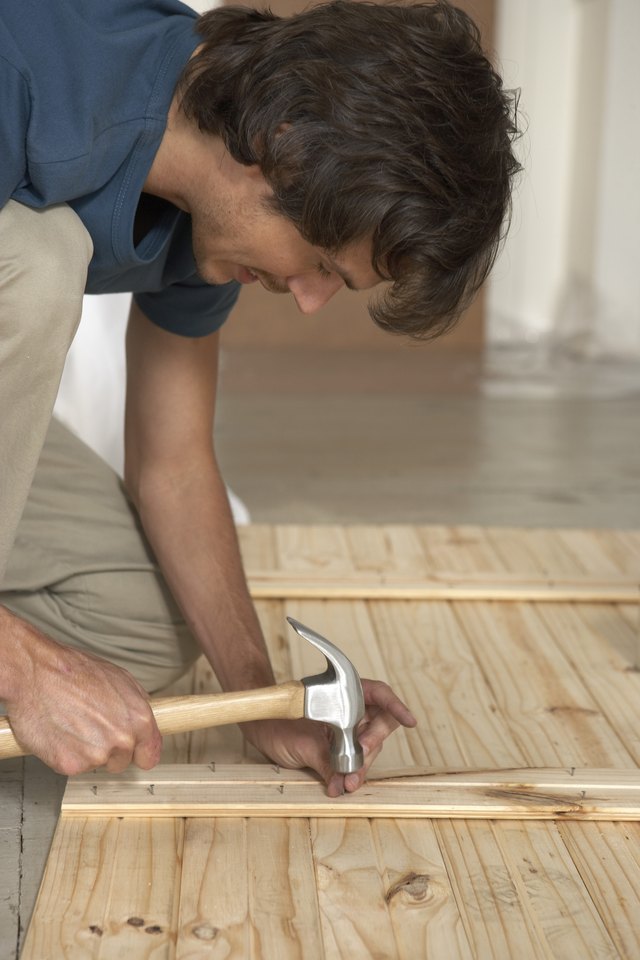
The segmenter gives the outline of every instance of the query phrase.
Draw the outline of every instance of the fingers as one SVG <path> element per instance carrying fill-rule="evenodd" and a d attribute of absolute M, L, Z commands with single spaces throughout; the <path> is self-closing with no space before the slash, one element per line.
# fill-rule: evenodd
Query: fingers
<path fill-rule="evenodd" d="M 129 766 L 132 761 L 132 750 L 116 749 L 111 752 L 111 753 L 104 767 L 110 773 L 119 773 L 124 771 Z"/>
<path fill-rule="evenodd" d="M 152 769 L 160 760 L 162 747 L 162 737 L 157 728 L 154 720 L 152 729 L 138 740 L 132 735 L 130 745 L 126 747 L 116 747 L 112 749 L 107 761 L 104 765 L 106 770 L 111 773 L 120 773 L 132 764 L 144 770 Z"/>
<path fill-rule="evenodd" d="M 366 707 L 365 718 L 359 729 L 358 738 L 362 747 L 365 759 L 362 769 L 344 777 L 344 788 L 347 793 L 355 792 L 364 784 L 369 770 L 374 761 L 381 751 L 386 738 L 400 726 L 411 727 L 416 726 L 417 720 L 406 705 L 400 700 L 388 684 L 380 681 L 362 680 Z"/>
<path fill-rule="evenodd" d="M 323 744 L 321 748 L 321 752 L 314 758 L 315 762 L 308 765 L 315 770 L 324 781 L 326 786 L 328 796 L 334 798 L 340 796 L 345 792 L 345 776 L 333 770 L 331 766 L 327 749 Z"/>
<path fill-rule="evenodd" d="M 417 725 L 417 720 L 406 705 L 402 702 L 389 685 L 381 681 L 363 679 L 362 682 L 365 704 L 381 708 L 395 718 L 399 724 L 408 727 L 413 727 Z"/>
<path fill-rule="evenodd" d="M 331 769 L 327 726 L 309 721 L 274 721 L 266 720 L 243 724 L 245 735 L 266 756 L 285 767 L 310 767 L 325 781 L 328 797 L 337 797 L 346 792 L 353 792 L 361 787 L 365 780 L 369 769 L 381 750 L 385 740 L 398 726 L 415 727 L 417 720 L 409 709 L 385 682 L 364 679 L 362 683 L 365 702 L 365 717 L 358 732 L 358 738 L 362 746 L 365 760 L 361 770 L 345 776 Z"/>

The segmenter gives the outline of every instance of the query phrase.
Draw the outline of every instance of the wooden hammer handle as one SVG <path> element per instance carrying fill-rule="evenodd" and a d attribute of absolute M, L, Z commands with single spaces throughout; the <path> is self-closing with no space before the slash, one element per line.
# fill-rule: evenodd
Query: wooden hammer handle
<path fill-rule="evenodd" d="M 162 698 L 150 702 L 159 730 L 163 735 L 189 731 L 219 725 L 266 719 L 297 719 L 304 716 L 305 687 L 299 680 L 268 687 L 213 695 L 198 695 Z M 0 717 L 0 759 L 24 756 L 27 752 L 15 738 L 7 717 Z"/>

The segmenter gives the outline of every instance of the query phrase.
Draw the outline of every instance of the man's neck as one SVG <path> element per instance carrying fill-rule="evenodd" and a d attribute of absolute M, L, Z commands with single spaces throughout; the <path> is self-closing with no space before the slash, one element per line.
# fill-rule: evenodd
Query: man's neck
<path fill-rule="evenodd" d="M 190 212 L 191 185 L 197 178 L 197 172 L 203 150 L 202 135 L 195 125 L 190 123 L 178 107 L 175 96 L 168 114 L 167 123 L 163 137 L 143 187 L 143 192 L 168 201 L 185 212 Z"/>

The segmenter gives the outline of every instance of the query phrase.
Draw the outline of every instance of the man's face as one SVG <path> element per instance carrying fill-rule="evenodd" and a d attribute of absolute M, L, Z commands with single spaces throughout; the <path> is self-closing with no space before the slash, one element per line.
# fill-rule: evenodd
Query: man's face
<path fill-rule="evenodd" d="M 204 191 L 191 209 L 194 254 L 199 275 L 207 282 L 216 284 L 234 280 L 244 283 L 260 282 L 267 290 L 277 293 L 291 293 L 303 314 L 311 314 L 318 310 L 344 285 L 353 289 L 369 289 L 381 281 L 371 265 L 371 246 L 369 241 L 362 241 L 342 251 L 334 257 L 306 242 L 292 223 L 269 208 L 265 202 L 270 190 L 263 179 L 254 174 L 233 185 L 221 195 L 219 182 L 209 196 Z"/>

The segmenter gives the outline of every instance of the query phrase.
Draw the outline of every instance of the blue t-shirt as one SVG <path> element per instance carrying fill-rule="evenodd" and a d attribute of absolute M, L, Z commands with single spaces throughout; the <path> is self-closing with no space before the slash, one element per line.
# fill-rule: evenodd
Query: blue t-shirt
<path fill-rule="evenodd" d="M 87 278 L 86 293 L 132 291 L 140 307 L 153 322 L 173 332 L 189 336 L 201 336 L 221 327 L 237 297 L 239 286 L 236 282 L 211 287 L 197 276 L 192 250 L 190 217 L 167 203 L 146 236 L 134 247 L 134 219 L 143 186 L 165 130 L 168 111 L 179 76 L 200 40 L 194 29 L 197 13 L 177 0 L 0 0 L 0 209 L 10 198 L 34 208 L 66 202 L 76 211 L 93 239 L 94 251 Z"/>

